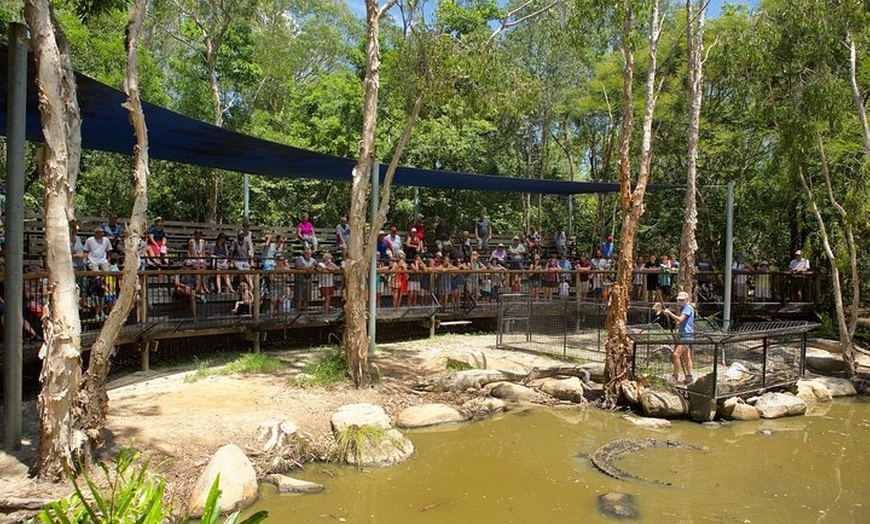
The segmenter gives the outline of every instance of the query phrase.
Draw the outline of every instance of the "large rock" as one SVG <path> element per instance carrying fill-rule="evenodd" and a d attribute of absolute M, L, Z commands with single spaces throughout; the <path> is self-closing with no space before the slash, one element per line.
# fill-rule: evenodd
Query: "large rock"
<path fill-rule="evenodd" d="M 539 388 L 543 392 L 557 399 L 578 403 L 585 403 L 583 382 L 577 377 L 572 377 L 564 379 L 549 378 L 543 381 Z"/>
<path fill-rule="evenodd" d="M 845 364 L 842 355 L 835 354 L 823 350 L 808 347 L 806 355 L 806 366 L 811 370 L 818 373 L 837 373 L 845 370 Z"/>
<path fill-rule="evenodd" d="M 440 403 L 407 407 L 398 415 L 396 425 L 401 428 L 417 428 L 445 424 L 462 422 L 468 420 L 469 416 L 451 405 Z"/>
<path fill-rule="evenodd" d="M 811 403 L 824 402 L 830 402 L 832 398 L 830 391 L 821 383 L 811 380 L 799 380 L 796 384 L 796 396 L 809 404 Z"/>
<path fill-rule="evenodd" d="M 280 474 L 271 474 L 264 477 L 263 482 L 274 485 L 279 493 L 319 493 L 325 488 L 319 484 L 307 481 L 297 479 Z"/>
<path fill-rule="evenodd" d="M 643 413 L 646 416 L 660 418 L 681 418 L 687 415 L 689 411 L 689 406 L 687 401 L 681 396 L 673 392 L 662 390 L 646 390 L 640 395 L 640 400 Z"/>
<path fill-rule="evenodd" d="M 496 413 L 502 413 L 505 409 L 505 401 L 492 397 L 475 397 L 465 402 L 461 407 L 462 410 L 469 414 L 472 418 L 481 419 Z"/>
<path fill-rule="evenodd" d="M 688 393 L 689 399 L 689 415 L 692 420 L 698 422 L 709 422 L 714 420 L 717 410 L 717 402 L 715 398 L 702 394 L 695 393 L 689 389 Z"/>
<path fill-rule="evenodd" d="M 538 393 L 533 389 L 517 384 L 509 382 L 500 382 L 489 393 L 494 397 L 513 402 L 531 402 L 538 398 Z"/>
<path fill-rule="evenodd" d="M 758 412 L 753 405 L 747 404 L 741 397 L 731 397 L 718 402 L 717 413 L 721 418 L 740 421 L 747 421 L 758 420 L 760 417 Z"/>
<path fill-rule="evenodd" d="M 220 507 L 222 513 L 234 511 L 245 507 L 255 501 L 258 495 L 257 475 L 251 462 L 238 446 L 231 444 L 226 444 L 216 452 L 199 478 L 189 500 L 189 507 L 190 515 L 195 518 L 202 516 L 209 492 L 216 478 L 220 475 L 219 488 L 221 490 Z"/>
<path fill-rule="evenodd" d="M 746 404 L 740 397 L 732 397 L 719 402 L 717 413 L 721 418 L 740 421 L 747 421 L 758 420 L 760 417 L 758 412 L 753 405 Z"/>
<path fill-rule="evenodd" d="M 333 413 L 331 417 L 331 424 L 334 432 L 341 432 L 353 426 L 373 426 L 385 429 L 389 429 L 392 427 L 391 420 L 382 407 L 366 403 L 361 403 L 357 404 L 350 404 L 342 406 Z"/>
<path fill-rule="evenodd" d="M 414 451 L 414 444 L 397 430 L 392 428 L 389 417 L 380 406 L 362 403 L 342 406 L 331 415 L 331 422 L 334 436 L 345 461 L 350 464 L 362 467 L 381 467 L 390 466 L 403 461 L 410 457 Z"/>
<path fill-rule="evenodd" d="M 622 418 L 636 426 L 649 429 L 655 429 L 659 430 L 672 428 L 669 420 L 660 418 L 646 417 L 639 417 L 633 414 L 626 414 Z"/>
<path fill-rule="evenodd" d="M 830 393 L 831 397 L 837 398 L 835 397 L 852 396 L 857 395 L 857 391 L 853 383 L 847 379 L 830 377 L 818 377 L 811 380 L 816 384 L 823 386 Z"/>
<path fill-rule="evenodd" d="M 761 417 L 758 411 L 754 406 L 744 403 L 738 403 L 734 408 L 730 416 L 731 420 L 742 421 L 750 421 L 757 420 Z"/>
<path fill-rule="evenodd" d="M 640 514 L 635 497 L 633 495 L 624 493 L 610 492 L 599 496 L 597 500 L 597 504 L 599 512 L 612 518 L 618 520 L 634 520 L 639 518 Z"/>
<path fill-rule="evenodd" d="M 781 393 L 769 392 L 762 395 L 755 403 L 755 408 L 758 412 L 761 418 L 771 419 L 789 416 L 803 415 L 807 409 L 807 404 L 802 400 L 792 395 Z"/>

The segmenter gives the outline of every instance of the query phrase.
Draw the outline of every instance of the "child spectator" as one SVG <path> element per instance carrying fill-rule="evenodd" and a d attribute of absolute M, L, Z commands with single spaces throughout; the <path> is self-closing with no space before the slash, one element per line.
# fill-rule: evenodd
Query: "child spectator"
<path fill-rule="evenodd" d="M 215 243 L 212 247 L 212 255 L 214 263 L 214 268 L 219 271 L 225 270 L 229 269 L 230 263 L 230 251 L 226 241 L 227 237 L 225 233 L 220 232 L 217 237 Z M 226 283 L 226 288 L 229 293 L 235 293 L 232 284 L 230 274 L 218 272 L 216 276 L 216 290 L 219 295 L 222 291 L 222 283 Z"/>
<path fill-rule="evenodd" d="M 250 314 L 254 298 L 253 293 L 247 282 L 243 280 L 239 285 L 239 300 L 236 301 L 234 307 L 231 312 L 234 315 L 239 315 Z"/>
<path fill-rule="evenodd" d="M 561 300 L 567 300 L 569 296 L 570 290 L 570 286 L 565 276 L 562 276 L 560 280 L 559 287 L 558 295 Z"/>
<path fill-rule="evenodd" d="M 335 284 L 335 277 L 334 272 L 341 269 L 338 265 L 333 262 L 331 254 L 326 251 L 323 255 L 322 261 L 317 264 L 317 271 L 322 272 L 319 276 L 319 291 L 323 301 L 324 313 L 329 314 L 331 307 L 331 303 L 334 292 Z"/>
<path fill-rule="evenodd" d="M 282 273 L 271 274 L 269 278 L 270 304 L 270 315 L 274 315 L 276 311 L 283 309 L 283 305 L 285 301 L 288 282 L 288 274 L 284 272 L 289 270 L 290 266 L 283 251 L 275 256 L 275 265 L 273 271 Z"/>

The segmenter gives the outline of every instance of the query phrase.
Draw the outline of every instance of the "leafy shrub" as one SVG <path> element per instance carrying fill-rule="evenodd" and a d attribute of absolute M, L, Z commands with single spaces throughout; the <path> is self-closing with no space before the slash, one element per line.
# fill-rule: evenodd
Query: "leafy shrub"
<path fill-rule="evenodd" d="M 170 508 L 164 504 L 165 478 L 148 471 L 150 459 L 139 462 L 140 453 L 132 448 L 122 448 L 117 455 L 114 468 L 102 462 L 98 463 L 107 480 L 106 486 L 102 487 L 86 472 L 82 474 L 85 486 L 79 486 L 79 479 L 73 479 L 74 493 L 68 497 L 50 502 L 32 519 L 27 520 L 24 524 L 57 524 L 161 524 L 169 520 Z M 201 522 L 205 524 L 216 524 L 220 516 L 220 501 L 219 477 L 211 486 Z M 239 511 L 229 515 L 223 524 L 256 524 L 266 519 L 267 511 L 260 511 L 238 523 Z"/>
<path fill-rule="evenodd" d="M 816 313 L 818 320 L 819 318 L 820 325 L 815 332 L 820 338 L 837 339 L 839 338 L 839 332 L 835 320 L 829 315 L 825 313 Z"/>

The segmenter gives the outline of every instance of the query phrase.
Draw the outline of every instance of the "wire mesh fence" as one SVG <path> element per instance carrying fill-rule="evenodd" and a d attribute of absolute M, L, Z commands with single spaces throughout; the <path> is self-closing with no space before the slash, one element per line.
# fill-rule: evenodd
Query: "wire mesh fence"
<path fill-rule="evenodd" d="M 573 299 L 556 301 L 535 299 L 527 294 L 505 294 L 499 297 L 497 320 L 497 345 L 501 347 L 524 350 L 591 361 L 604 361 L 604 345 L 607 335 L 605 328 L 608 306 L 607 302 L 592 302 Z M 654 314 L 649 307 L 633 306 L 629 308 L 629 322 L 635 324 L 650 323 Z"/>
<path fill-rule="evenodd" d="M 633 374 L 649 382 L 670 381 L 674 387 L 711 398 L 723 398 L 792 384 L 804 376 L 807 333 L 817 326 L 813 323 L 802 321 L 774 322 L 755 322 L 730 325 L 726 330 L 719 324 L 705 321 L 695 324 L 699 328 L 691 338 L 682 338 L 676 333 L 655 324 L 630 326 L 629 333 L 634 345 Z M 689 348 L 694 369 L 690 370 L 677 366 L 673 358 L 674 352 L 680 344 Z M 678 382 L 677 377 L 692 375 L 692 380 Z"/>
<path fill-rule="evenodd" d="M 653 384 L 657 382 L 712 398 L 725 397 L 789 384 L 798 380 L 804 374 L 807 333 L 817 325 L 804 321 L 759 322 L 733 323 L 726 329 L 718 322 L 700 318 L 695 321 L 695 332 L 692 338 L 681 339 L 674 324 L 647 307 L 632 306 L 629 311 L 628 329 L 633 345 L 632 375 Z M 552 301 L 537 300 L 524 293 L 499 296 L 497 323 L 497 345 L 502 348 L 515 349 L 591 361 L 604 362 L 608 303 L 570 300 Z M 694 369 L 677 368 L 672 355 L 680 344 L 689 348 Z M 675 378 L 691 376 L 692 380 L 677 382 Z"/>

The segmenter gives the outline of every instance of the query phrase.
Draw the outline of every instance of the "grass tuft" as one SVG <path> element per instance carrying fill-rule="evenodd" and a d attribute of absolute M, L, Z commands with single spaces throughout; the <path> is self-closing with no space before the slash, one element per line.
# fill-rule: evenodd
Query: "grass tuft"
<path fill-rule="evenodd" d="M 474 367 L 469 364 L 465 362 L 461 361 L 448 357 L 446 365 L 446 370 L 451 371 L 463 371 L 475 369 Z"/>
<path fill-rule="evenodd" d="M 184 382 L 195 382 L 209 376 L 228 375 L 260 374 L 278 371 L 284 368 L 288 365 L 284 360 L 261 353 L 245 353 L 236 358 L 219 367 L 212 367 L 212 362 L 209 360 L 198 361 L 196 370 L 185 376 Z"/>
<path fill-rule="evenodd" d="M 377 426 L 365 425 L 361 426 L 353 425 L 336 435 L 336 442 L 338 450 L 339 460 L 348 462 L 347 456 L 353 456 L 357 465 L 361 466 L 364 450 L 371 446 L 377 445 L 387 437 L 386 429 Z"/>
<path fill-rule="evenodd" d="M 343 346 L 331 346 L 313 362 L 306 364 L 302 371 L 301 375 L 290 379 L 292 384 L 300 386 L 323 387 L 346 381 L 348 371 L 345 352 Z"/>
<path fill-rule="evenodd" d="M 254 374 L 271 373 L 285 368 L 288 364 L 283 360 L 261 353 L 245 353 L 235 360 L 230 362 L 220 370 L 220 374 L 224 375 L 237 374 Z"/>

